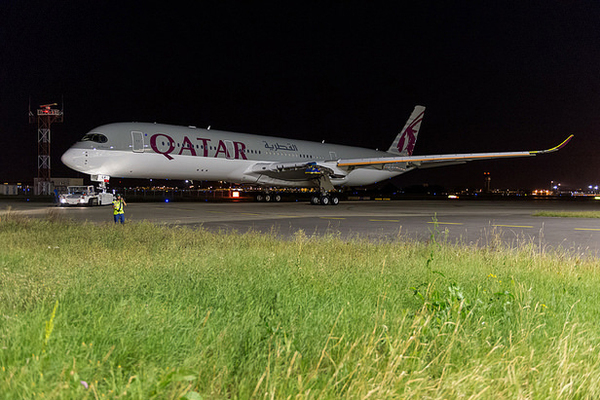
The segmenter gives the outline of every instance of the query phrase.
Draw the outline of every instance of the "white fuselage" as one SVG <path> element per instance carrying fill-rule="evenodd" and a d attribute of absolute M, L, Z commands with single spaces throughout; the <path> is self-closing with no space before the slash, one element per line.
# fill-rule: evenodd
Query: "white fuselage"
<path fill-rule="evenodd" d="M 336 186 L 357 186 L 370 184 L 396 176 L 410 169 L 403 165 L 342 170 L 336 166 L 338 159 L 387 157 L 390 153 L 362 148 L 273 137 L 150 123 L 118 123 L 101 126 L 93 130 L 61 156 L 63 163 L 74 170 L 92 175 L 105 175 L 113 177 L 138 178 L 208 180 L 212 181 L 219 180 L 242 184 L 255 184 L 266 186 L 312 187 L 319 185 L 313 180 L 308 179 L 304 169 L 299 166 L 312 162 L 328 165 L 336 172 L 330 183 Z M 298 163 L 298 173 L 287 173 L 283 176 L 261 172 L 261 165 L 271 165 L 275 163 Z"/>

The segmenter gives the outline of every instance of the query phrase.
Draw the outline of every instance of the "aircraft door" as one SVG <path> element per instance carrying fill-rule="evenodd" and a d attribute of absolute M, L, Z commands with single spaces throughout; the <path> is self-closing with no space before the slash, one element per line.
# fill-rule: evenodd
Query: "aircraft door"
<path fill-rule="evenodd" d="M 336 153 L 332 151 L 329 152 L 330 158 L 332 160 L 336 160 L 338 159 Z"/>
<path fill-rule="evenodd" d="M 143 133 L 138 131 L 133 131 L 131 132 L 132 138 L 132 151 L 138 153 L 142 153 L 144 150 L 144 142 Z"/>
<path fill-rule="evenodd" d="M 229 140 L 225 140 L 224 142 L 226 147 L 226 157 L 227 159 L 231 159 L 235 158 L 235 151 L 233 142 Z"/>

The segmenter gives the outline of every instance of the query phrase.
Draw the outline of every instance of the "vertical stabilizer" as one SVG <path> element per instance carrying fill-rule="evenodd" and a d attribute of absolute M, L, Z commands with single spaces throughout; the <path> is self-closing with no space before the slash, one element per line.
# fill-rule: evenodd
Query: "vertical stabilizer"
<path fill-rule="evenodd" d="M 412 155 L 417 138 L 418 133 L 424 116 L 425 107 L 421 106 L 416 106 L 414 110 L 410 116 L 401 132 L 398 134 L 387 152 L 395 155 L 406 156 Z"/>

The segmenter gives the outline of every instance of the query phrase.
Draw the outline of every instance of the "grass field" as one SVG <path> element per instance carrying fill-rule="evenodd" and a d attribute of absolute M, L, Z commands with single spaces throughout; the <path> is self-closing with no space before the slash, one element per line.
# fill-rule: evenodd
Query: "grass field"
<path fill-rule="evenodd" d="M 510 251 L 492 240 L 487 248 L 473 248 L 445 243 L 443 234 L 434 231 L 429 243 L 415 243 L 400 239 L 384 243 L 357 240 L 345 241 L 333 236 L 317 239 L 299 232 L 292 241 L 279 240 L 273 235 L 247 234 L 216 234 L 205 231 L 138 223 L 122 226 L 77 224 L 52 219 L 28 220 L 9 215 L 0 221 L 0 399 L 183 399 L 258 398 L 293 399 L 350 398 L 410 398 L 579 399 L 600 397 L 600 277 L 597 259 L 576 259 L 563 254 L 543 252 L 534 243 Z"/>
<path fill-rule="evenodd" d="M 533 216 L 553 217 L 570 218 L 600 218 L 600 211 L 538 211 L 533 214 Z"/>

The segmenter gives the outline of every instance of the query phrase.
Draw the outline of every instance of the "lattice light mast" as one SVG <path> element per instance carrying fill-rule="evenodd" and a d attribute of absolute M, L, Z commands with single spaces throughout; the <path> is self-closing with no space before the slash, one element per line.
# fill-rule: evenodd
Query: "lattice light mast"
<path fill-rule="evenodd" d="M 41 105 L 35 116 L 31 110 L 29 112 L 29 122 L 33 123 L 37 121 L 38 131 L 38 172 L 37 181 L 35 186 L 35 190 L 37 194 L 49 195 L 51 191 L 51 184 L 50 180 L 51 176 L 50 146 L 51 140 L 51 125 L 56 122 L 63 122 L 63 111 L 52 107 L 58 103 L 50 103 L 52 104 Z"/>

